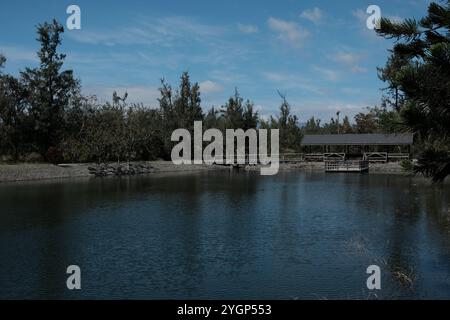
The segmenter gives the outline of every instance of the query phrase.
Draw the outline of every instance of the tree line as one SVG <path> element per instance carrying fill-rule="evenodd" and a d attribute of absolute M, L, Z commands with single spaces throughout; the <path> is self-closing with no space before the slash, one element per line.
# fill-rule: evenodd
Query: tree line
<path fill-rule="evenodd" d="M 280 152 L 296 152 L 301 150 L 301 139 L 304 134 L 346 133 L 380 133 L 413 132 L 420 150 L 417 163 L 411 167 L 414 172 L 432 177 L 434 181 L 443 181 L 450 173 L 450 0 L 440 3 L 430 3 L 427 16 L 419 20 L 407 19 L 401 22 L 394 22 L 383 18 L 377 34 L 388 39 L 394 39 L 395 43 L 385 66 L 378 69 L 379 78 L 387 83 L 381 106 L 371 107 L 355 116 L 352 123 L 346 115 L 340 121 L 340 113 L 325 123 L 313 117 L 300 127 L 298 116 L 291 114 L 291 107 L 284 95 L 280 94 L 281 102 L 278 116 L 263 120 L 252 102 L 241 97 L 237 89 L 223 106 L 203 111 L 199 84 L 191 82 L 189 74 L 185 71 L 181 76 L 179 85 L 175 89 L 163 79 L 159 90 L 158 108 L 150 108 L 142 104 L 128 103 L 126 93 L 122 96 L 114 92 L 111 102 L 102 103 L 94 96 L 82 96 L 80 82 L 74 75 L 73 70 L 63 70 L 65 55 L 58 51 L 64 27 L 55 20 L 37 26 L 37 39 L 40 43 L 38 68 L 25 68 L 17 77 L 1 72 L 7 60 L 0 53 L 0 156 L 11 161 L 44 160 L 51 162 L 75 162 L 168 159 L 174 143 L 170 140 L 173 130 L 184 127 L 192 131 L 194 121 L 203 121 L 205 128 L 232 129 L 280 129 Z"/>
<path fill-rule="evenodd" d="M 322 120 L 312 116 L 302 127 L 302 132 L 306 134 L 371 134 L 380 133 L 384 134 L 397 133 L 404 131 L 404 127 L 402 125 L 399 113 L 391 108 L 386 101 L 382 101 L 381 106 L 367 107 L 365 112 L 360 112 L 354 116 L 352 123 L 346 114 L 341 121 L 340 118 L 340 111 L 337 112 L 336 117 L 332 117 L 328 122 L 322 122 Z"/>
<path fill-rule="evenodd" d="M 164 80 L 161 80 L 159 104 L 158 108 L 151 108 L 140 104 L 127 102 L 128 95 L 114 92 L 111 101 L 102 104 L 96 96 L 86 96 L 81 93 L 80 81 L 76 79 L 72 70 L 64 70 L 64 61 L 66 56 L 58 51 L 64 30 L 61 24 L 55 20 L 37 25 L 37 32 L 40 48 L 38 52 L 39 64 L 36 68 L 25 68 L 17 77 L 1 72 L 7 60 L 0 54 L 0 156 L 11 161 L 46 161 L 54 163 L 65 162 L 96 162 L 169 159 L 174 143 L 170 140 L 174 129 L 183 128 L 193 131 L 194 121 L 204 121 L 204 128 L 233 129 L 257 129 L 262 125 L 269 128 L 279 128 L 281 132 L 281 146 L 285 149 L 298 149 L 301 138 L 297 117 L 290 114 L 290 107 L 285 99 L 282 104 L 280 116 L 264 122 L 250 100 L 244 100 L 237 90 L 221 108 L 212 108 L 206 113 L 202 110 L 200 87 L 198 83 L 192 83 L 189 74 L 185 71 L 181 76 L 179 86 L 174 88 Z"/>
<path fill-rule="evenodd" d="M 161 80 L 159 103 L 159 108 L 149 108 L 142 104 L 128 103 L 126 93 L 122 96 L 114 92 L 110 102 L 102 103 L 94 96 L 82 96 L 80 82 L 74 75 L 73 70 L 63 70 L 65 55 L 58 51 L 64 30 L 62 25 L 55 20 L 37 26 L 37 32 L 40 48 L 37 53 L 39 60 L 38 67 L 24 69 L 17 78 L 1 72 L 7 59 L 0 55 L 0 155 L 12 161 L 83 162 L 94 162 L 169 159 L 173 144 L 171 134 L 175 129 L 184 128 L 193 131 L 194 121 L 203 121 L 205 129 L 216 128 L 224 131 L 228 129 L 280 129 L 280 151 L 285 152 L 297 152 L 301 150 L 302 134 L 348 132 L 366 133 L 383 129 L 381 122 L 375 119 L 382 113 L 378 108 L 355 116 L 356 125 L 351 125 L 348 117 L 344 117 L 342 125 L 332 118 L 330 123 L 321 124 L 319 120 L 312 118 L 301 128 L 298 117 L 291 113 L 291 107 L 285 96 L 279 92 L 281 99 L 279 116 L 263 119 L 255 109 L 254 103 L 241 97 L 237 89 L 224 105 L 204 112 L 201 103 L 201 94 L 199 84 L 191 82 L 189 74 L 185 71 L 181 76 L 179 86 L 175 89 L 164 80 Z"/>
<path fill-rule="evenodd" d="M 191 82 L 189 74 L 185 72 L 181 75 L 179 84 L 175 89 L 163 79 L 159 89 L 158 108 L 152 108 L 136 103 L 127 103 L 128 93 L 120 95 L 114 91 L 111 101 L 102 104 L 96 96 L 86 96 L 82 94 L 80 82 L 74 75 L 73 71 L 63 69 L 66 56 L 58 51 L 64 30 L 61 24 L 55 20 L 37 26 L 37 39 L 41 45 L 38 52 L 39 64 L 36 68 L 25 68 L 18 77 L 2 73 L 7 58 L 0 55 L 0 153 L 4 159 L 12 161 L 47 161 L 52 163 L 69 162 L 96 162 L 169 159 L 174 144 L 171 140 L 171 134 L 175 129 L 184 128 L 193 131 L 194 121 L 203 121 L 205 129 L 214 128 L 224 131 L 228 129 L 280 129 L 280 151 L 285 152 L 297 152 L 301 150 L 302 134 L 332 131 L 337 127 L 334 120 L 329 124 L 322 125 L 313 119 L 304 127 L 300 126 L 298 117 L 291 113 L 291 107 L 285 96 L 280 93 L 281 100 L 279 116 L 263 119 L 256 110 L 253 102 L 242 97 L 237 89 L 224 105 L 218 108 L 213 107 L 206 112 L 203 111 L 199 84 Z M 353 130 L 346 116 L 343 123 L 343 133 Z M 363 129 L 364 125 L 357 120 L 357 125 Z"/>

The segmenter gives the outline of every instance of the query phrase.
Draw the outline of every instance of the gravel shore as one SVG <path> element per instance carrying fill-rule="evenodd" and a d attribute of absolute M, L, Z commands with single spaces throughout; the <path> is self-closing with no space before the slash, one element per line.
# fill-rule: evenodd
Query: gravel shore
<path fill-rule="evenodd" d="M 92 164 L 69 164 L 55 165 L 42 163 L 36 164 L 31 164 L 26 163 L 22 164 L 0 164 L 0 182 L 7 182 L 26 181 L 39 180 L 54 179 L 73 178 L 92 177 L 88 169 L 91 166 L 95 166 Z M 147 163 L 151 165 L 156 169 L 157 173 L 188 172 L 203 171 L 216 169 L 213 166 L 199 165 L 177 166 L 169 161 L 156 161 Z"/>
<path fill-rule="evenodd" d="M 90 177 L 88 168 L 94 164 L 68 164 L 60 165 L 23 163 L 25 164 L 0 164 L 0 182 L 8 182 L 25 181 L 68 178 L 73 178 Z M 157 161 L 153 162 L 148 162 L 160 173 L 195 172 L 199 171 L 216 170 L 224 170 L 228 167 L 200 165 L 189 165 L 177 166 L 169 161 Z M 291 164 L 287 165 L 283 164 L 280 165 L 280 171 L 324 171 L 324 163 L 315 163 L 309 162 L 307 163 Z M 384 164 L 370 164 L 370 173 L 406 174 L 398 163 L 388 163 Z M 259 167 L 249 167 L 248 170 L 259 170 Z"/>

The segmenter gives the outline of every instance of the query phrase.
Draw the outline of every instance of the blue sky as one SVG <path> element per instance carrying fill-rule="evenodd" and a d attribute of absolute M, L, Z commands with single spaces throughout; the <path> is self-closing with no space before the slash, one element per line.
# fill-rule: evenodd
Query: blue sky
<path fill-rule="evenodd" d="M 430 0 L 358 1 L 305 1 L 293 0 L 263 1 L 229 0 L 217 1 L 207 0 L 175 1 L 171 0 L 87 1 L 44 0 L 40 1 L 4 0 L 1 5 L 0 18 L 0 51 L 8 58 L 6 71 L 15 75 L 26 66 L 36 65 L 37 59 L 35 53 L 38 48 L 35 31 L 36 24 L 55 18 L 64 24 L 67 18 L 66 9 L 69 4 L 78 4 L 81 9 L 82 29 L 64 32 L 62 51 L 67 54 L 66 68 L 72 68 L 80 79 L 85 93 L 96 94 L 102 99 L 109 99 L 113 91 L 128 92 L 130 102 L 141 102 L 156 108 L 157 89 L 162 77 L 175 86 L 182 71 L 189 71 L 193 81 L 200 82 L 204 109 L 221 106 L 237 87 L 243 97 L 253 100 L 262 116 L 278 113 L 279 98 L 276 90 L 285 93 L 292 106 L 292 110 L 303 122 L 312 115 L 327 120 L 339 110 L 350 116 L 380 102 L 382 83 L 377 77 L 376 67 L 384 65 L 391 42 L 378 37 L 366 27 L 366 8 L 374 3 L 381 8 L 383 16 L 396 19 L 424 16 Z"/>

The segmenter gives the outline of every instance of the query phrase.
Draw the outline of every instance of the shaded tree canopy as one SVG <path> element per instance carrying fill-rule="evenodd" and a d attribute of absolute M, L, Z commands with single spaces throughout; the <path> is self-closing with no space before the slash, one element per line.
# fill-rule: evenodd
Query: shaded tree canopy
<path fill-rule="evenodd" d="M 258 112 L 254 111 L 254 104 L 249 100 L 244 101 L 236 87 L 234 95 L 229 98 L 227 103 L 221 108 L 220 112 L 223 120 L 222 129 L 235 129 L 239 128 L 245 131 L 249 129 L 254 129 L 258 127 L 259 117 Z"/>
<path fill-rule="evenodd" d="M 279 93 L 282 100 L 280 107 L 280 113 L 278 119 L 272 119 L 272 128 L 278 128 L 280 131 L 280 151 L 293 151 L 295 152 L 300 151 L 302 138 L 303 136 L 301 129 L 299 126 L 297 116 L 291 114 L 291 107 L 287 100 L 285 95 Z"/>
<path fill-rule="evenodd" d="M 416 133 L 423 145 L 423 151 L 418 158 L 418 164 L 414 167 L 414 171 L 431 177 L 436 181 L 443 181 L 450 173 L 450 32 L 450 0 L 440 3 L 430 3 L 427 16 L 419 20 L 407 19 L 400 23 L 396 23 L 383 18 L 381 22 L 381 28 L 378 32 L 380 36 L 395 40 L 395 44 L 391 52 L 391 56 L 386 67 L 382 73 L 384 78 L 392 88 L 397 88 L 405 98 L 400 111 L 402 123 L 412 132 Z"/>
<path fill-rule="evenodd" d="M 65 55 L 57 52 L 61 42 L 61 35 L 64 31 L 64 27 L 55 20 L 50 23 L 45 23 L 37 26 L 38 39 L 41 47 L 37 54 L 40 61 L 39 67 L 35 68 L 26 68 L 21 74 L 20 82 L 24 90 L 28 109 L 34 120 L 35 142 L 40 152 L 44 157 L 49 147 L 55 147 L 60 143 L 64 126 L 64 112 L 68 105 L 70 100 L 79 90 L 79 82 L 74 78 L 72 70 L 61 70 L 65 59 Z"/>

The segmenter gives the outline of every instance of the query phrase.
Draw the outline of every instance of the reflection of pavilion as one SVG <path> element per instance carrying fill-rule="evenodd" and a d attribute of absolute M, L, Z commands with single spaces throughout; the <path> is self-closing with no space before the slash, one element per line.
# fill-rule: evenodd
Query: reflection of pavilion
<path fill-rule="evenodd" d="M 304 160 L 315 161 L 334 160 L 357 159 L 361 159 L 373 162 L 385 162 L 405 159 L 409 159 L 413 142 L 413 134 L 326 134 L 324 135 L 305 135 L 302 142 L 302 146 L 306 148 L 307 153 Z"/>

